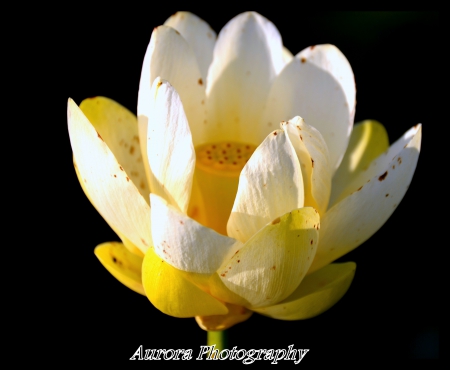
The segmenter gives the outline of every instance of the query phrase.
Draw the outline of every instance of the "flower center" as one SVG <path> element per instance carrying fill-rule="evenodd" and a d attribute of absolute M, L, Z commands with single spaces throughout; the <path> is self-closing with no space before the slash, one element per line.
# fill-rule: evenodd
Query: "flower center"
<path fill-rule="evenodd" d="M 233 177 L 238 177 L 241 171 L 250 157 L 253 153 L 256 147 L 250 144 L 246 144 L 229 142 L 223 142 L 221 143 L 205 144 L 196 148 L 196 153 L 197 167 L 204 171 L 222 176 Z"/>
<path fill-rule="evenodd" d="M 197 195 L 193 189 L 190 206 L 188 212 L 189 216 L 206 226 L 211 228 L 224 235 L 227 235 L 226 226 L 233 206 L 237 191 L 240 172 L 257 147 L 251 144 L 231 142 L 226 142 L 210 143 L 201 145 L 196 148 L 196 168 L 194 182 L 194 186 L 199 190 Z"/>

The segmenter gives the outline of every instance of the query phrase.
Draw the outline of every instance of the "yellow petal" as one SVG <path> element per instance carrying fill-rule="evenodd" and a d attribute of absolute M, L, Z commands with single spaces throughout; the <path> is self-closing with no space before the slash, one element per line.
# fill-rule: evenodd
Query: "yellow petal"
<path fill-rule="evenodd" d="M 259 313 L 273 318 L 285 320 L 296 320 L 312 318 L 326 311 L 339 301 L 347 291 L 354 277 L 356 266 L 357 265 L 353 262 L 338 264 L 331 264 L 305 277 L 295 292 L 283 301 L 275 305 L 253 310 Z"/>
<path fill-rule="evenodd" d="M 283 46 L 282 53 L 282 57 L 285 64 L 285 65 L 289 63 L 294 57 L 290 50 Z"/>
<path fill-rule="evenodd" d="M 228 313 L 227 307 L 221 302 L 199 288 L 188 280 L 185 273 L 173 267 L 157 256 L 151 247 L 147 252 L 143 264 L 143 271 L 142 275 L 143 283 L 146 295 L 154 306 L 164 313 L 173 316 L 183 318 L 187 317 L 217 315 L 224 315 Z"/>
<path fill-rule="evenodd" d="M 149 189 L 147 183 L 143 160 L 141 153 L 138 129 L 138 125 L 136 116 L 123 106 L 111 99 L 104 97 L 96 97 L 83 100 L 80 105 L 80 108 L 108 146 L 118 161 L 127 173 L 145 200 L 148 202 Z"/>
<path fill-rule="evenodd" d="M 107 242 L 96 247 L 94 252 L 97 257 L 105 268 L 119 281 L 129 288 L 140 294 L 145 295 L 141 278 L 141 271 L 143 258 L 137 256 L 129 251 L 122 243 L 114 242 Z"/>
<path fill-rule="evenodd" d="M 225 330 L 233 326 L 238 323 L 242 322 L 248 319 L 254 313 L 242 306 L 227 304 L 226 305 L 229 311 L 226 315 L 199 316 L 195 317 L 196 321 L 200 327 L 204 330 L 209 331 L 220 331 Z"/>
<path fill-rule="evenodd" d="M 344 198 L 360 186 L 360 184 L 356 185 L 353 182 L 361 172 L 366 170 L 372 161 L 384 152 L 389 148 L 389 142 L 388 135 L 383 125 L 377 121 L 373 120 L 366 120 L 355 124 L 353 129 L 347 150 L 341 163 L 332 180 L 332 193 L 330 197 L 330 207 Z"/>
<path fill-rule="evenodd" d="M 277 303 L 290 295 L 297 287 L 305 275 L 310 266 L 315 254 L 319 235 L 319 216 L 317 211 L 312 208 L 308 207 L 292 211 L 275 220 L 257 233 L 227 261 L 219 268 L 218 273 L 223 283 L 228 289 L 247 300 L 251 304 L 250 309 L 254 307 L 261 307 Z"/>

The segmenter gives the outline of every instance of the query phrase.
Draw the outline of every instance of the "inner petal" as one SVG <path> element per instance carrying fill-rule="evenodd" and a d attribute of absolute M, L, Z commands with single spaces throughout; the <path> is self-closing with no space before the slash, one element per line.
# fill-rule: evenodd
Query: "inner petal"
<path fill-rule="evenodd" d="M 241 171 L 257 147 L 251 144 L 225 141 L 223 142 L 208 143 L 196 147 L 196 166 L 195 175 L 201 195 L 205 215 L 201 218 L 204 225 L 211 228 L 224 235 L 227 235 L 226 227 L 228 219 L 230 215 L 237 192 L 239 177 Z M 195 212 L 188 212 L 189 216 L 200 222 Z"/>

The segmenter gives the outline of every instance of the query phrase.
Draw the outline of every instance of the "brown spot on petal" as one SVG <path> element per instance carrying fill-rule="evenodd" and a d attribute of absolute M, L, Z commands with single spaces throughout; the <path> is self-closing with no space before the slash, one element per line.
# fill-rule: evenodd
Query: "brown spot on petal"
<path fill-rule="evenodd" d="M 276 130 L 273 134 L 275 137 L 277 134 Z"/>
<path fill-rule="evenodd" d="M 388 192 L 385 196 L 386 197 L 390 196 L 389 195 Z"/>
<path fill-rule="evenodd" d="M 400 165 L 402 162 L 402 161 L 401 157 L 398 157 L 397 160 Z"/>
<path fill-rule="evenodd" d="M 104 141 L 102 137 L 98 132 L 97 130 L 98 139 L 99 138 L 103 141 Z"/>
<path fill-rule="evenodd" d="M 198 84 L 201 85 L 203 85 L 203 81 L 202 78 L 199 78 L 198 80 Z"/>
<path fill-rule="evenodd" d="M 309 47 L 311 48 L 309 49 L 313 50 L 314 49 L 316 45 L 313 45 Z"/>
<path fill-rule="evenodd" d="M 313 242 L 313 239 L 311 239 L 310 243 L 312 246 Z"/>
<path fill-rule="evenodd" d="M 129 177 L 126 177 L 127 183 L 129 181 Z"/>
<path fill-rule="evenodd" d="M 115 175 L 114 173 L 114 177 L 117 177 L 116 173 Z"/>
<path fill-rule="evenodd" d="M 131 145 L 130 148 L 129 153 L 132 155 L 134 153 L 135 149 L 133 145 Z"/>
<path fill-rule="evenodd" d="M 240 260 L 237 260 L 238 263 L 240 263 Z"/>
<path fill-rule="evenodd" d="M 280 223 L 280 217 L 277 217 L 277 218 L 273 220 L 271 224 L 274 225 Z"/>
<path fill-rule="evenodd" d="M 306 62 L 306 58 L 301 58 L 301 62 L 304 63 Z"/>
<path fill-rule="evenodd" d="M 364 186 L 360 186 L 357 190 L 358 191 L 360 191 L 363 187 Z"/>
<path fill-rule="evenodd" d="M 180 220 L 179 223 L 182 225 L 184 225 L 184 222 Z"/>
<path fill-rule="evenodd" d="M 314 161 L 311 157 L 312 166 L 314 169 Z"/>
<path fill-rule="evenodd" d="M 385 172 L 385 173 L 380 176 L 379 176 L 378 180 L 381 181 L 382 181 L 387 177 L 388 173 L 388 171 Z"/>
<path fill-rule="evenodd" d="M 122 166 L 119 166 L 120 170 L 123 171 L 124 171 Z"/>
<path fill-rule="evenodd" d="M 274 266 L 271 267 L 271 270 L 275 270 L 276 268 L 275 264 Z"/>

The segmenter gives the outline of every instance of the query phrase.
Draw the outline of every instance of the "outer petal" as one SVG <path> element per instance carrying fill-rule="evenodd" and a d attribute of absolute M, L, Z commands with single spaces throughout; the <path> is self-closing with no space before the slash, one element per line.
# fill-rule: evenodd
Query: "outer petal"
<path fill-rule="evenodd" d="M 139 249 L 127 238 L 121 233 L 112 225 L 106 220 L 105 220 L 108 224 L 119 237 L 122 241 L 124 246 L 133 254 L 136 255 L 142 259 L 144 257 L 144 253 Z M 74 166 L 78 180 L 85 194 L 91 203 L 97 210 L 100 213 L 88 192 L 86 188 L 85 183 L 81 176 L 76 163 L 75 158 L 74 159 Z"/>
<path fill-rule="evenodd" d="M 154 306 L 166 314 L 177 317 L 187 317 L 217 315 L 224 315 L 229 312 L 225 305 L 208 294 L 189 281 L 186 277 L 187 273 L 178 270 L 167 263 L 156 254 L 153 249 L 149 249 L 144 259 L 142 270 L 142 277 L 145 293 Z"/>
<path fill-rule="evenodd" d="M 275 304 L 289 296 L 297 287 L 307 272 L 314 257 L 318 240 L 319 216 L 316 210 L 306 207 L 292 211 L 275 220 L 256 234 L 226 262 L 221 266 L 218 272 L 225 286 L 233 292 L 246 299 L 251 305 L 251 309 Z"/>
<path fill-rule="evenodd" d="M 296 320 L 312 318 L 326 311 L 339 301 L 347 291 L 354 277 L 356 266 L 357 265 L 353 262 L 338 264 L 331 264 L 305 277 L 295 292 L 283 301 L 275 305 L 254 310 L 259 313 L 273 318 L 285 320 Z"/>
<path fill-rule="evenodd" d="M 141 273 L 143 258 L 131 253 L 122 243 L 114 242 L 110 242 L 101 244 L 95 248 L 95 254 L 105 268 L 117 279 L 127 287 L 145 296 L 145 294 L 141 278 Z"/>
<path fill-rule="evenodd" d="M 227 226 L 228 235 L 243 242 L 247 241 L 254 234 L 268 223 L 293 209 L 304 207 L 304 194 L 302 174 L 296 154 L 286 134 L 281 130 L 276 130 L 267 136 L 263 143 L 258 147 L 243 169 L 240 175 L 238 189 L 234 205 Z"/>
<path fill-rule="evenodd" d="M 352 128 L 356 102 L 355 98 L 356 94 L 353 72 L 345 56 L 334 45 L 318 45 L 304 50 L 297 55 L 281 72 L 274 82 L 269 95 L 265 111 L 262 117 L 261 125 L 262 129 L 261 136 L 263 137 L 276 125 L 282 120 L 286 121 L 295 116 L 300 115 L 307 123 L 320 131 L 328 147 L 331 161 L 331 167 L 334 171 L 341 161 L 345 151 Z"/>
<path fill-rule="evenodd" d="M 111 150 L 120 164 L 125 170 L 144 198 L 147 200 L 149 192 L 139 141 L 138 125 L 136 116 L 127 109 L 113 100 L 105 97 L 95 97 L 84 100 L 80 105 L 80 108 Z"/>
<path fill-rule="evenodd" d="M 362 171 L 367 170 L 372 161 L 384 152 L 389 148 L 389 142 L 387 133 L 383 125 L 377 121 L 373 120 L 366 120 L 354 125 L 347 150 L 343 159 L 338 169 L 333 178 L 332 189 L 332 193 L 330 199 L 330 207 L 347 196 L 361 185 L 349 187 Z"/>
<path fill-rule="evenodd" d="M 265 18 L 255 12 L 248 12 L 239 15 L 231 20 L 220 32 L 215 47 L 213 61 L 209 70 L 207 82 L 207 99 L 208 115 L 206 129 L 211 142 L 231 140 L 258 145 L 262 138 L 258 137 L 258 132 L 253 128 L 260 120 L 260 115 L 273 79 L 284 64 L 281 37 L 275 26 Z"/>
<path fill-rule="evenodd" d="M 328 148 L 320 132 L 305 123 L 303 119 L 298 116 L 287 122 L 282 122 L 281 126 L 288 135 L 301 165 L 305 197 L 304 205 L 313 207 L 319 210 L 320 214 L 324 214 L 327 207 L 331 189 L 331 170 L 329 160 Z"/>
<path fill-rule="evenodd" d="M 156 78 L 153 84 L 152 91 L 153 103 L 147 131 L 147 141 L 148 159 L 150 167 L 150 184 L 152 192 L 160 196 L 186 214 L 192 186 L 192 181 L 195 168 L 195 152 L 189 127 L 179 96 L 173 87 L 166 81 Z"/>
<path fill-rule="evenodd" d="M 248 319 L 253 313 L 253 312 L 249 310 L 244 307 L 230 304 L 226 304 L 229 311 L 227 315 L 196 316 L 195 318 L 197 323 L 203 330 L 210 331 L 220 331 L 225 330 L 236 324 L 244 321 Z"/>
<path fill-rule="evenodd" d="M 214 30 L 203 20 L 197 16 L 189 12 L 183 11 L 179 11 L 165 21 L 164 25 L 169 26 L 177 30 L 186 40 L 194 51 L 203 80 L 206 82 L 207 73 L 213 57 L 213 52 L 217 36 Z"/>
<path fill-rule="evenodd" d="M 166 262 L 180 270 L 191 272 L 211 274 L 217 270 L 224 260 L 229 259 L 233 254 L 242 244 L 234 239 L 219 234 L 213 230 L 205 227 L 169 205 L 161 198 L 154 194 L 151 194 L 151 212 L 153 237 L 155 252 Z"/>
<path fill-rule="evenodd" d="M 169 81 L 179 94 L 189 123 L 195 145 L 204 138 L 203 128 L 205 124 L 205 82 L 202 78 L 194 52 L 185 39 L 173 28 L 166 26 L 160 26 L 155 28 L 145 55 L 141 75 L 137 107 L 141 142 L 146 143 L 146 129 L 151 107 L 151 87 L 157 76 Z M 146 148 L 142 147 L 143 153 L 147 152 Z"/>
<path fill-rule="evenodd" d="M 419 124 L 407 132 L 403 137 L 393 144 L 386 155 L 382 155 L 373 162 L 368 170 L 361 175 L 368 173 L 377 173 L 353 193 L 329 209 L 322 219 L 321 240 L 310 272 L 314 271 L 347 253 L 361 244 L 374 234 L 388 219 L 402 199 L 412 179 L 419 155 L 421 142 L 421 125 Z"/>
<path fill-rule="evenodd" d="M 68 104 L 68 125 L 72 148 L 79 172 L 92 201 L 102 216 L 114 229 L 119 231 L 144 253 L 152 243 L 149 217 L 150 213 L 149 206 L 101 137 L 83 113 L 70 98 Z"/>

